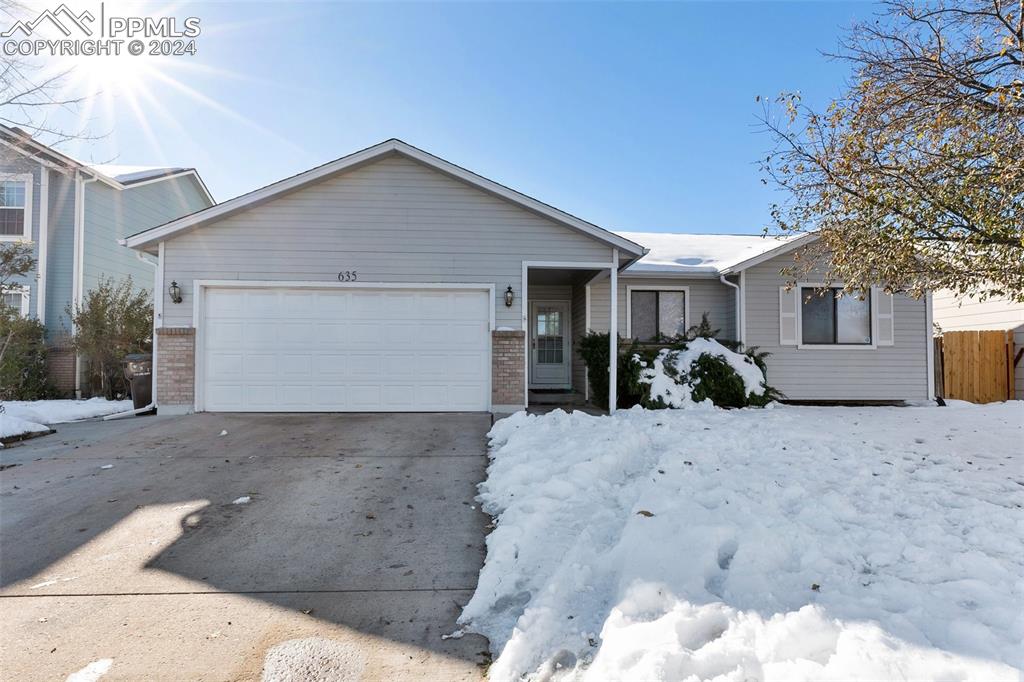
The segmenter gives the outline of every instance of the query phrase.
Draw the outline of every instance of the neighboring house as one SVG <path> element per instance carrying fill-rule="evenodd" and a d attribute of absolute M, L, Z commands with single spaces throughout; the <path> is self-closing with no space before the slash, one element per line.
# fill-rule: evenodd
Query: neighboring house
<path fill-rule="evenodd" d="M 807 239 L 780 240 L 755 237 L 612 233 L 397 140 L 388 141 L 213 207 L 129 237 L 126 245 L 159 258 L 160 295 L 157 299 L 157 401 L 162 411 L 511 411 L 527 406 L 531 389 L 587 391 L 585 372 L 573 345 L 588 329 L 641 338 L 683 331 L 706 313 L 722 334 L 770 352 L 768 380 L 794 400 L 879 401 L 923 400 L 933 394 L 930 372 L 931 326 L 928 302 L 874 291 L 863 301 L 825 297 L 802 302 L 798 289 L 788 290 L 779 271 Z"/>
<path fill-rule="evenodd" d="M 95 287 L 103 276 L 119 280 L 130 275 L 140 288 L 152 289 L 156 264 L 118 243 L 127 235 L 213 205 L 213 200 L 194 168 L 86 165 L 42 144 L 19 129 L 0 126 L 0 241 L 30 241 L 37 264 L 35 270 L 3 292 L 4 301 L 45 324 L 50 347 L 51 377 L 60 391 L 78 391 L 81 378 L 76 357 L 67 347 L 66 338 L 73 328 L 65 309 L 71 304 L 80 304 L 86 292 Z"/>
<path fill-rule="evenodd" d="M 959 297 L 947 290 L 934 292 L 934 321 L 941 331 L 995 330 L 1012 331 L 1014 336 L 1015 355 L 1016 365 L 1014 369 L 1014 392 L 1017 399 L 1024 399 L 1024 358 L 1019 355 L 1024 346 L 1024 303 L 1016 303 L 1005 297 L 996 297 L 981 301 L 971 296 Z"/>

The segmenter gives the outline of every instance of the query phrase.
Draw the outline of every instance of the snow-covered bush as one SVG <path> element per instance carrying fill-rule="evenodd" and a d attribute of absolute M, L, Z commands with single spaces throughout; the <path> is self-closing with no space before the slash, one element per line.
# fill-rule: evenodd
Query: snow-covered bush
<path fill-rule="evenodd" d="M 640 344 L 634 341 L 625 349 L 620 348 L 617 377 L 618 408 L 628 408 L 638 404 L 651 409 L 677 408 L 704 405 L 727 407 L 763 406 L 784 396 L 765 382 L 765 353 L 752 348 L 741 351 L 739 342 L 716 339 L 719 330 L 712 329 L 705 312 L 700 324 L 691 327 L 685 335 L 672 339 L 667 338 L 659 345 Z M 588 333 L 580 342 L 579 349 L 587 367 L 592 399 L 598 406 L 607 408 L 608 382 L 609 334 Z"/>
<path fill-rule="evenodd" d="M 697 338 L 678 343 L 672 348 L 662 348 L 653 353 L 634 353 L 631 358 L 637 388 L 640 395 L 639 403 L 647 408 L 655 409 L 703 406 L 735 407 L 762 406 L 780 397 L 779 393 L 765 383 L 763 358 L 757 353 L 740 353 L 732 350 L 713 338 Z"/>

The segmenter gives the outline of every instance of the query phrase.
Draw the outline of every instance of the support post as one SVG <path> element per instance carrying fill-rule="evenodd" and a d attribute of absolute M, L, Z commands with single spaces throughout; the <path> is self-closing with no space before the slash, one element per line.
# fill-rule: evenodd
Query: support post
<path fill-rule="evenodd" d="M 619 255 L 617 249 L 612 249 L 612 266 L 610 270 L 610 319 L 609 323 L 610 349 L 609 384 L 609 397 L 608 406 L 609 414 L 614 413 L 617 406 L 617 373 L 618 339 L 617 317 L 618 311 L 617 301 L 618 295 L 618 277 Z"/>

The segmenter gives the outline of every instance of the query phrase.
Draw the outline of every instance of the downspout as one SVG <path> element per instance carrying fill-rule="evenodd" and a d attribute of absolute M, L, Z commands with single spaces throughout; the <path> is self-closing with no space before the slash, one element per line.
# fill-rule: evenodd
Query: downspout
<path fill-rule="evenodd" d="M 75 177 L 76 189 L 76 208 L 74 230 L 73 294 L 73 312 L 80 310 L 83 298 L 84 241 L 85 217 L 85 185 L 98 180 L 95 176 L 87 180 L 83 180 L 81 173 L 76 171 Z M 81 389 L 80 356 L 76 353 L 75 364 L 75 392 L 77 398 L 81 398 Z M 73 318 L 70 323 L 72 334 L 77 330 Z"/>
<path fill-rule="evenodd" d="M 39 234 L 38 253 L 38 265 L 37 269 L 38 279 L 36 288 L 37 302 L 36 316 L 40 324 L 45 325 L 47 286 L 48 245 L 49 237 L 49 170 L 47 166 L 41 163 L 40 186 Z"/>
<path fill-rule="evenodd" d="M 154 311 L 152 335 L 151 388 L 151 401 L 145 406 L 127 411 L 105 416 L 101 419 L 105 421 L 117 419 L 135 415 L 153 410 L 156 406 L 157 398 L 157 383 L 156 376 L 158 345 L 157 341 L 158 337 L 157 333 L 158 323 L 157 303 L 159 299 L 161 286 L 160 277 L 160 260 L 155 262 L 146 259 L 143 252 L 137 251 L 136 256 L 141 262 L 154 267 Z"/>
<path fill-rule="evenodd" d="M 741 297 L 742 293 L 740 286 L 728 280 L 726 275 L 720 275 L 720 282 L 734 289 L 736 293 L 735 300 L 736 314 L 735 312 L 736 336 L 740 343 L 745 345 L 745 340 L 743 336 L 742 305 L 742 301 Z"/>

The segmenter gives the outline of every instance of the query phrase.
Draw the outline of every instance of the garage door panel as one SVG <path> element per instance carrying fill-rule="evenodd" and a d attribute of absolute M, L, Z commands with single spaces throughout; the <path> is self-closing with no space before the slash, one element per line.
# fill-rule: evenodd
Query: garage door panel
<path fill-rule="evenodd" d="M 229 324 L 239 325 L 241 337 L 238 343 L 246 350 L 258 349 L 263 350 L 269 350 L 276 349 L 279 345 L 276 326 L 260 321 L 245 320 Z M 211 326 L 216 323 L 211 322 Z"/>
<path fill-rule="evenodd" d="M 226 321 L 216 320 L 209 323 L 205 332 L 207 347 L 213 349 L 237 349 L 242 345 L 244 336 L 244 324 L 239 321 Z"/>
<path fill-rule="evenodd" d="M 346 343 L 349 337 L 348 331 L 348 327 L 345 323 L 335 322 L 326 322 L 318 321 L 316 327 L 313 340 L 316 345 L 330 349 Z"/>
<path fill-rule="evenodd" d="M 244 398 L 245 392 L 241 384 L 235 384 L 218 382 L 208 389 L 207 400 L 222 407 L 217 408 L 226 411 L 239 411 L 245 409 L 245 405 Z"/>
<path fill-rule="evenodd" d="M 486 292 L 451 290 L 284 289 L 212 289 L 206 290 L 202 323 L 203 409 L 233 411 L 380 411 L 487 410 L 489 402 L 490 348 L 489 315 L 493 302 Z"/>
<path fill-rule="evenodd" d="M 211 352 L 209 356 L 210 360 L 208 367 L 208 372 L 211 377 L 226 381 L 235 380 L 239 380 L 243 375 L 243 371 L 244 359 L 243 355 L 237 352 Z"/>
<path fill-rule="evenodd" d="M 347 355 L 321 353 L 316 356 L 316 373 L 335 382 L 349 373 L 349 365 L 350 359 Z"/>

